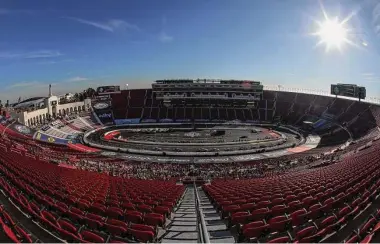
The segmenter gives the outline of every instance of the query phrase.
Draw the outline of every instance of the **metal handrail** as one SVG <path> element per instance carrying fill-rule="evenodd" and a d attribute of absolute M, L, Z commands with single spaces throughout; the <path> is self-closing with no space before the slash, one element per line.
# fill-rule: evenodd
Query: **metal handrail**
<path fill-rule="evenodd" d="M 197 217 L 197 224 L 198 234 L 199 238 L 198 238 L 200 243 L 210 243 L 209 234 L 207 230 L 206 223 L 204 217 L 203 212 L 201 208 L 201 204 L 197 188 L 195 183 L 193 183 L 194 190 L 195 196 L 195 201 Z"/>

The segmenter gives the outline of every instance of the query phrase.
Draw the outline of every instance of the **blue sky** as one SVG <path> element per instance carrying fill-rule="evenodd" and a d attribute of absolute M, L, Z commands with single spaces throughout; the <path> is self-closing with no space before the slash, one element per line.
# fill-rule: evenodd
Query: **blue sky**
<path fill-rule="evenodd" d="M 259 80 L 268 85 L 280 84 L 289 87 L 329 90 L 329 84 L 338 82 L 353 83 L 367 86 L 368 96 L 380 97 L 380 0 L 332 0 L 319 2 L 315 0 L 152 0 L 131 1 L 127 0 L 100 1 L 96 0 L 67 0 L 63 1 L 53 0 L 0 0 L 0 70 L 0 100 L 39 95 L 47 95 L 48 84 L 52 82 L 55 93 L 72 92 L 104 84 L 129 84 L 130 88 L 149 87 L 153 80 L 165 78 L 226 78 Z M 321 2 L 329 16 L 343 19 L 351 13 L 356 13 L 346 24 L 353 30 L 350 39 L 356 46 L 346 45 L 340 50 L 326 52 L 323 46 L 315 47 L 319 39 L 309 34 L 316 31 L 317 26 L 314 20 L 323 20 Z"/>

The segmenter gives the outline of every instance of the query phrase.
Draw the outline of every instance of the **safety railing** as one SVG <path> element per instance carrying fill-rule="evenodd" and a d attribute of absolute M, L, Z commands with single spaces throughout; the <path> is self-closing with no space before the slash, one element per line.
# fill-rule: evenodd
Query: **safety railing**
<path fill-rule="evenodd" d="M 209 235 L 207 230 L 206 223 L 205 221 L 203 212 L 201 208 L 201 203 L 198 192 L 196 184 L 194 183 L 193 185 L 194 189 L 195 199 L 195 203 L 197 218 L 197 224 L 198 238 L 198 242 L 201 243 L 210 243 Z"/>

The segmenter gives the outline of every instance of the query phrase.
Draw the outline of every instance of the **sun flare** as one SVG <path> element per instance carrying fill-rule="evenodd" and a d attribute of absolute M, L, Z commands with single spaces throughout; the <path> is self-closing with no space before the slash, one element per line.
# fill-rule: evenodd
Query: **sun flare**
<path fill-rule="evenodd" d="M 344 26 L 344 22 L 339 22 L 337 17 L 334 19 L 327 19 L 323 22 L 322 23 L 318 23 L 319 29 L 314 35 L 318 36 L 320 40 L 318 44 L 317 45 L 325 44 L 326 46 L 326 51 L 328 51 L 332 49 L 336 49 L 341 50 L 343 44 L 348 43 L 349 43 L 349 41 L 347 37 L 348 31 L 348 29 Z"/>
<path fill-rule="evenodd" d="M 353 30 L 349 25 L 350 20 L 357 14 L 357 11 L 353 11 L 348 15 L 344 18 L 340 20 L 338 17 L 329 17 L 322 3 L 320 3 L 322 13 L 324 18 L 319 21 L 313 18 L 316 25 L 315 33 L 311 33 L 311 35 L 315 36 L 319 39 L 315 47 L 322 45 L 326 47 L 326 52 L 334 50 L 342 51 L 342 50 L 346 44 L 360 48 L 356 43 L 357 36 Z M 366 47 L 366 42 L 359 46 L 363 46 Z"/>
<path fill-rule="evenodd" d="M 344 43 L 347 38 L 347 31 L 343 25 L 342 23 L 339 23 L 337 18 L 334 20 L 327 20 L 323 23 L 320 25 L 320 29 L 317 33 L 323 43 L 332 48 L 336 48 L 340 49 L 342 44 Z"/>

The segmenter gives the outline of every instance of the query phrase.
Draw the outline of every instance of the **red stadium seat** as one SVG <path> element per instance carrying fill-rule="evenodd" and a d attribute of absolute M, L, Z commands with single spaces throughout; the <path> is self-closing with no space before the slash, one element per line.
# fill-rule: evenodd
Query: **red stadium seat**
<path fill-rule="evenodd" d="M 142 223 L 143 219 L 143 217 L 141 213 L 128 213 L 128 211 L 125 215 L 125 220 L 129 222 L 139 224 L 137 223 Z"/>
<path fill-rule="evenodd" d="M 77 233 L 78 229 L 72 224 L 65 220 L 61 219 L 57 221 L 59 222 L 58 223 L 61 228 L 72 233 Z"/>
<path fill-rule="evenodd" d="M 165 218 L 162 214 L 152 213 L 148 213 L 144 215 L 144 222 L 146 225 L 155 226 L 159 226 L 163 227 L 165 224 Z"/>
<path fill-rule="evenodd" d="M 289 219 L 285 216 L 276 216 L 268 221 L 269 227 L 269 229 L 273 232 L 281 231 L 279 232 L 281 232 L 285 230 L 290 223 L 291 220 Z"/>
<path fill-rule="evenodd" d="M 105 242 L 104 238 L 101 237 L 89 231 L 83 231 L 80 233 L 83 239 L 84 240 L 89 242 L 98 243 L 103 243 Z"/>
<path fill-rule="evenodd" d="M 282 237 L 278 237 L 274 239 L 267 241 L 267 243 L 286 243 L 290 242 L 290 238 L 288 236 L 284 236 Z"/>
<path fill-rule="evenodd" d="M 153 228 L 149 226 L 136 224 L 132 224 L 128 230 L 128 233 L 132 235 L 136 240 L 143 242 L 153 242 L 155 238 L 155 233 Z"/>

